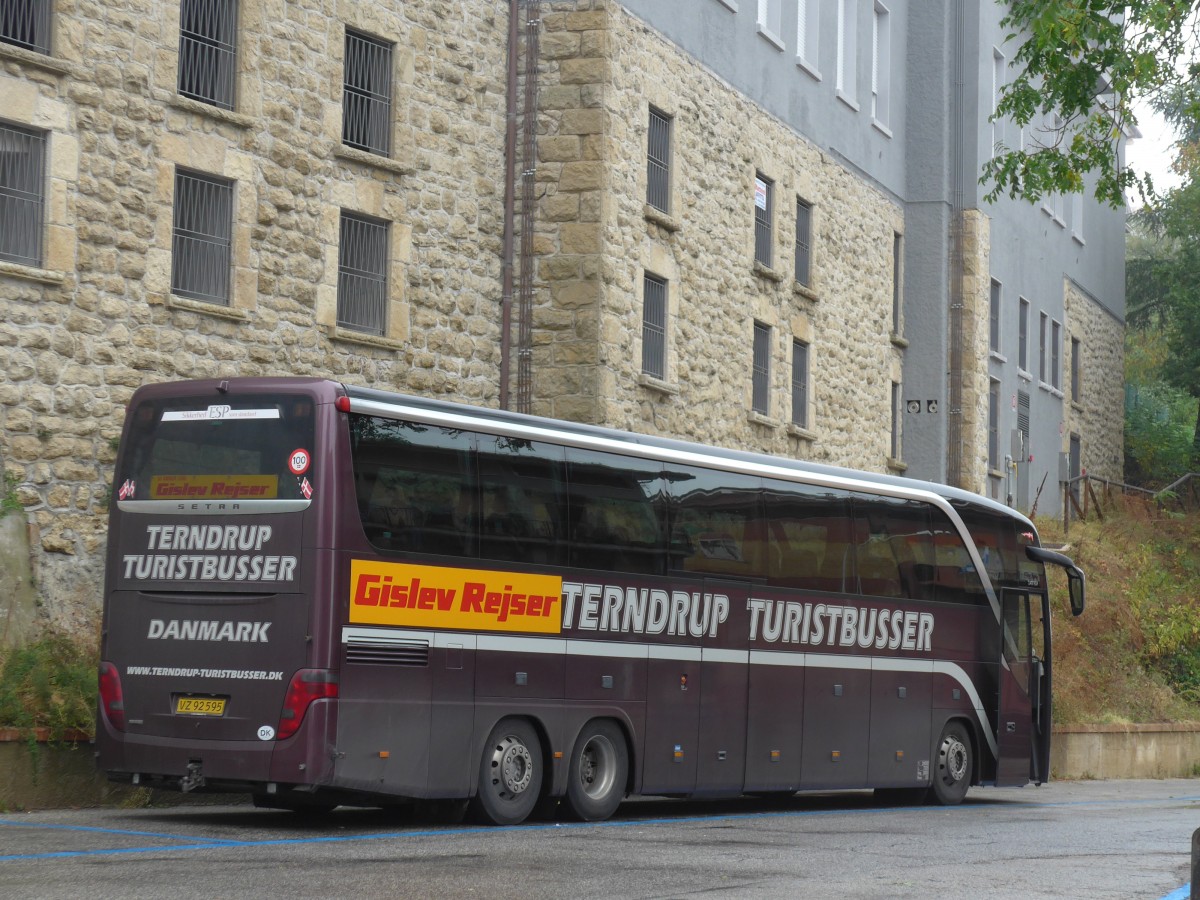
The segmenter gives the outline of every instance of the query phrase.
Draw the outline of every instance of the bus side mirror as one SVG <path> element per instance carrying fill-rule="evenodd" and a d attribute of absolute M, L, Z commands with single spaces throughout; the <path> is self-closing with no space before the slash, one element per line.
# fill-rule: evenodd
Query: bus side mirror
<path fill-rule="evenodd" d="M 1025 546 L 1026 557 L 1035 562 L 1060 566 L 1067 573 L 1070 605 L 1073 616 L 1079 616 L 1085 609 L 1085 577 L 1083 572 L 1075 565 L 1071 559 L 1059 553 L 1035 546 Z"/>
<path fill-rule="evenodd" d="M 1074 566 L 1067 569 L 1069 597 L 1071 611 L 1073 616 L 1079 616 L 1085 610 L 1085 579 L 1082 571 Z"/>

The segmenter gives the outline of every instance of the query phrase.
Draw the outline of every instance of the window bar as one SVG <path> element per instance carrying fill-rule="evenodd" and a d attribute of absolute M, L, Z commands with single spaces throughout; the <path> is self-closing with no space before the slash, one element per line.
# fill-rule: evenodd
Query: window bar
<path fill-rule="evenodd" d="M 352 147 L 387 157 L 390 151 L 392 48 L 390 44 L 347 30 L 345 38 L 345 57 L 343 105 L 343 142 Z"/>
<path fill-rule="evenodd" d="M 5 0 L 0 5 L 0 40 L 21 47 L 43 54 L 50 54 L 50 26 L 51 0 Z"/>
<path fill-rule="evenodd" d="M 763 177 L 756 175 L 755 182 L 755 260 L 768 267 L 772 265 L 772 253 L 771 224 L 773 183 Z"/>
<path fill-rule="evenodd" d="M 42 241 L 45 198 L 45 170 L 46 138 L 43 133 L 0 123 L 0 259 L 36 267 L 42 265 Z"/>
<path fill-rule="evenodd" d="M 769 385 L 770 327 L 755 321 L 754 326 L 753 353 L 752 407 L 755 412 L 766 415 L 769 410 Z"/>
<path fill-rule="evenodd" d="M 179 76 L 178 91 L 182 95 L 229 110 L 234 108 L 236 60 L 237 0 L 182 0 L 179 55 Z"/>
<path fill-rule="evenodd" d="M 652 107 L 649 116 L 648 143 L 647 202 L 653 207 L 665 213 L 670 213 L 669 178 L 669 170 L 671 127 L 671 119 Z"/>
<path fill-rule="evenodd" d="M 660 380 L 665 378 L 666 339 L 665 335 L 667 292 L 667 282 L 648 273 L 644 278 L 644 296 L 642 369 L 644 373 Z"/>
<path fill-rule="evenodd" d="M 366 333 L 383 336 L 386 332 L 388 223 L 342 213 L 340 228 L 338 286 L 338 326 Z"/>
<path fill-rule="evenodd" d="M 800 341 L 794 341 L 793 346 L 792 387 L 792 423 L 801 427 L 807 427 L 808 421 L 807 383 L 808 379 L 808 345 Z"/>
<path fill-rule="evenodd" d="M 809 286 L 810 282 L 811 260 L 811 225 L 812 209 L 811 205 L 801 200 L 797 200 L 796 233 L 795 279 L 800 285 Z"/>
<path fill-rule="evenodd" d="M 177 171 L 174 218 L 172 290 L 177 295 L 228 306 L 230 296 L 231 239 L 233 183 Z"/>

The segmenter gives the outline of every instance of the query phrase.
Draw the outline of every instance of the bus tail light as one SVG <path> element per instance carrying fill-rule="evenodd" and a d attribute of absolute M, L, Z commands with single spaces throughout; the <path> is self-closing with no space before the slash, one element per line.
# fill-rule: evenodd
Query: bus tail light
<path fill-rule="evenodd" d="M 102 661 L 99 668 L 98 683 L 101 707 L 108 721 L 119 731 L 125 732 L 126 722 L 123 693 L 118 670 L 111 662 Z"/>
<path fill-rule="evenodd" d="M 338 673 L 322 669 L 301 669 L 296 672 L 290 682 L 281 712 L 277 734 L 279 740 L 287 739 L 297 732 L 310 705 L 314 700 L 339 697 Z"/>

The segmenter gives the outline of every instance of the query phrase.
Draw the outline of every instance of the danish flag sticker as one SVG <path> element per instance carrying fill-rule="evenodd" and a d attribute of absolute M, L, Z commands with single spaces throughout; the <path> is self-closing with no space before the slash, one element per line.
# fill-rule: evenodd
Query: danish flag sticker
<path fill-rule="evenodd" d="M 309 469 L 311 458 L 307 450 L 299 447 L 290 454 L 288 462 L 289 468 L 292 473 L 298 476 L 302 475 Z"/>
<path fill-rule="evenodd" d="M 302 480 L 300 488 L 303 495 L 306 500 L 311 500 L 313 493 L 313 489 L 307 478 Z"/>

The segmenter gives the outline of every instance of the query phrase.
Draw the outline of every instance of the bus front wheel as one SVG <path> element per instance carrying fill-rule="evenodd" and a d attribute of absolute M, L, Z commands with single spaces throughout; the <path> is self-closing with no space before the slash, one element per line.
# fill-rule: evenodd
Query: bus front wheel
<path fill-rule="evenodd" d="M 929 793 L 930 801 L 939 805 L 956 805 L 962 802 L 972 781 L 973 769 L 973 755 L 971 739 L 964 724 L 958 720 L 947 723 L 935 748 L 933 778 Z"/>
<path fill-rule="evenodd" d="M 524 719 L 505 719 L 496 725 L 485 744 L 480 764 L 478 792 L 474 804 L 477 816 L 496 825 L 515 825 L 524 821 L 534 809 L 539 799 L 543 776 L 543 758 L 541 746 L 534 728 Z"/>
<path fill-rule="evenodd" d="M 612 721 L 596 720 L 587 724 L 578 737 L 569 764 L 566 804 L 573 817 L 582 821 L 600 821 L 610 817 L 624 798 L 628 768 L 628 758 L 624 737 L 621 731 Z"/>

